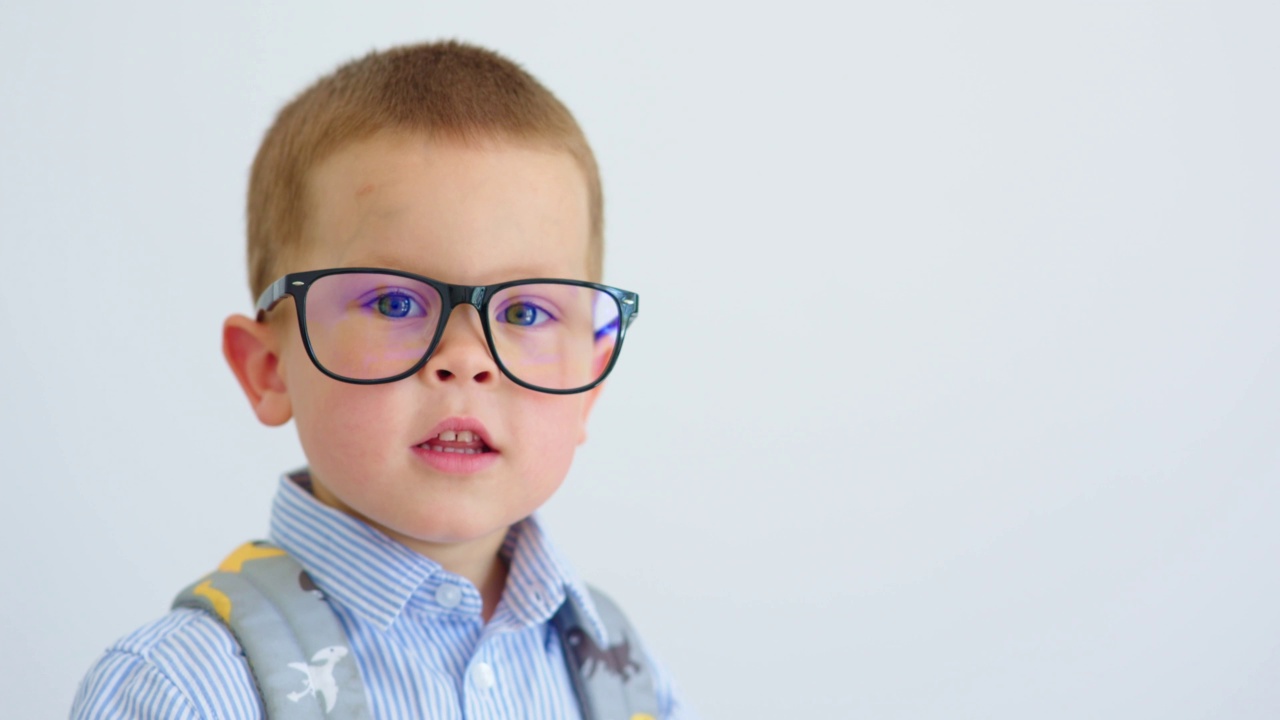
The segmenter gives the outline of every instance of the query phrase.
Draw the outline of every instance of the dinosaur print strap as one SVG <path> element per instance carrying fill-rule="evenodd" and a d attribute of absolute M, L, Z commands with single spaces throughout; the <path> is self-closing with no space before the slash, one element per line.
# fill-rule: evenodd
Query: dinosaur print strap
<path fill-rule="evenodd" d="M 602 648 L 584 627 L 572 601 L 566 601 L 552 620 L 560 638 L 570 673 L 585 720 L 655 720 L 660 715 L 652 671 L 632 640 L 638 636 L 613 600 L 594 588 L 590 588 L 593 603 L 606 631 L 606 644 Z"/>
<path fill-rule="evenodd" d="M 224 560 L 217 570 L 179 593 L 172 606 L 201 609 L 218 617 L 230 630 L 244 650 L 260 692 L 267 718 L 274 720 L 320 720 L 325 718 L 367 720 L 371 715 L 355 658 L 351 656 L 346 635 L 326 600 L 297 561 L 270 543 L 259 541 L 244 544 Z"/>

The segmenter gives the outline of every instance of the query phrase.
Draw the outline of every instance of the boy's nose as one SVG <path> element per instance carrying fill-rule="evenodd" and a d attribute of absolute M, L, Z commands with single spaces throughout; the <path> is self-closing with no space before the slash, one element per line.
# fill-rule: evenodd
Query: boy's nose
<path fill-rule="evenodd" d="M 437 381 L 443 382 L 455 379 L 469 379 L 481 383 L 493 382 L 497 377 L 497 367 L 490 353 L 484 334 L 480 316 L 474 308 L 468 305 L 456 306 L 448 319 L 439 342 L 423 369 L 423 373 Z"/>

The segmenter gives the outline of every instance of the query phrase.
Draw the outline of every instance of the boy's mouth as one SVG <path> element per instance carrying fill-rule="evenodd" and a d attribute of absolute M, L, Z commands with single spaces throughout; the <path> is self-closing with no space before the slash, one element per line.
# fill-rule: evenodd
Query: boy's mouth
<path fill-rule="evenodd" d="M 426 451 L 430 454 L 467 455 L 479 455 L 498 454 L 498 449 L 494 447 L 485 427 L 479 420 L 467 417 L 451 417 L 442 421 L 430 430 L 430 434 L 414 447 L 419 451 Z"/>
<path fill-rule="evenodd" d="M 418 445 L 418 447 L 436 452 L 466 454 L 476 454 L 492 452 L 492 450 L 479 435 L 469 430 L 444 430 L 433 437 Z"/>

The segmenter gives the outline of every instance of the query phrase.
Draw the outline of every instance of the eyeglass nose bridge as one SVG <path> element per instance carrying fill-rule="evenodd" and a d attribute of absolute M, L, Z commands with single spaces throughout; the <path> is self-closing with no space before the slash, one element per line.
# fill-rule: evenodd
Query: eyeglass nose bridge
<path fill-rule="evenodd" d="M 449 284 L 447 288 L 450 309 L 462 304 L 468 304 L 475 308 L 477 312 L 481 311 L 488 287 L 482 286 L 466 286 Z"/>

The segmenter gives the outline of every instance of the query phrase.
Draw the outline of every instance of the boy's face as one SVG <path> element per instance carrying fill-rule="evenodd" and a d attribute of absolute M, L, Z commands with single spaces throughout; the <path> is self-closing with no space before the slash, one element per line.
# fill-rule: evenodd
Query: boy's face
<path fill-rule="evenodd" d="M 267 337 L 276 349 L 280 400 L 295 420 L 318 497 L 418 549 L 475 542 L 499 542 L 508 527 L 540 507 L 563 482 L 577 445 L 585 439 L 585 421 L 599 389 L 568 396 L 539 393 L 516 385 L 501 373 L 488 351 L 479 317 L 469 305 L 455 310 L 434 353 L 422 370 L 403 380 L 381 385 L 351 385 L 323 376 L 307 357 L 291 301 L 272 309 Z M 479 285 L 533 277 L 587 279 L 588 197 L 581 172 L 569 155 L 493 141 L 480 147 L 384 133 L 344 148 L 320 164 L 310 177 L 304 258 L 288 271 L 361 266 L 406 270 L 456 284 Z M 490 451 L 478 455 L 437 453 L 428 447 L 442 424 L 478 423 Z"/>

